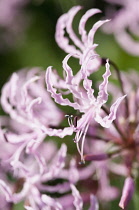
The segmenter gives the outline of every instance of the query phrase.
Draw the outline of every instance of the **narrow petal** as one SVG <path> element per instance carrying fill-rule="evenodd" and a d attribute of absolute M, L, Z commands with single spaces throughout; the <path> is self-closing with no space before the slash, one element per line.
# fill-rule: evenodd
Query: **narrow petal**
<path fill-rule="evenodd" d="M 76 7 L 72 7 L 69 11 L 68 14 L 68 18 L 66 28 L 69 35 L 69 36 L 75 45 L 75 46 L 79 47 L 79 49 L 83 50 L 84 48 L 83 44 L 76 35 L 73 30 L 72 25 L 73 19 L 77 13 L 82 7 L 80 6 L 74 6 Z"/>
<path fill-rule="evenodd" d="M 70 102 L 69 99 L 66 98 L 66 99 L 63 98 L 61 93 L 56 93 L 56 89 L 52 86 L 53 84 L 53 82 L 51 80 L 51 71 L 52 71 L 51 67 L 48 67 L 48 68 L 46 72 L 46 78 L 47 90 L 52 94 L 50 95 L 54 98 L 55 102 L 64 106 L 68 106 L 67 105 L 72 107 L 77 110 L 79 109 L 80 111 L 80 106 L 79 104 L 75 102 L 75 103 Z"/>
<path fill-rule="evenodd" d="M 72 183 L 71 186 L 72 194 L 74 198 L 74 202 L 73 203 L 76 209 L 77 210 L 82 210 L 83 206 L 83 202 L 78 190 L 76 188 Z"/>
<path fill-rule="evenodd" d="M 122 209 L 125 209 L 128 204 L 132 198 L 134 191 L 135 185 L 134 187 L 134 182 L 133 178 L 129 177 L 127 177 L 124 183 L 124 185 L 121 199 L 119 205 Z"/>
<path fill-rule="evenodd" d="M 76 80 L 75 76 L 73 76 L 73 72 L 71 68 L 70 67 L 67 62 L 68 62 L 69 58 L 73 55 L 70 54 L 66 56 L 63 61 L 63 69 L 65 70 L 66 74 L 66 79 L 65 77 L 66 82 L 69 86 L 69 88 L 70 92 L 75 96 L 73 97 L 80 98 L 78 99 L 84 98 L 83 95 L 82 91 L 83 90 L 79 89 L 79 82 L 81 81 Z"/>
<path fill-rule="evenodd" d="M 108 79 L 111 74 L 110 70 L 110 66 L 108 61 L 107 59 L 106 66 L 106 71 L 103 76 L 103 81 L 100 85 L 99 87 L 99 91 L 97 99 L 98 104 L 102 104 L 101 105 L 105 103 L 106 103 L 106 102 L 108 99 L 107 87 L 108 85 Z"/>
<path fill-rule="evenodd" d="M 99 210 L 99 205 L 97 199 L 94 195 L 91 195 L 90 198 L 90 206 L 89 210 Z"/>
<path fill-rule="evenodd" d="M 90 31 L 89 30 L 88 37 L 88 45 L 92 45 L 94 42 L 94 36 L 99 27 L 101 27 L 103 24 L 108 22 L 109 21 L 111 20 L 102 20 L 104 21 L 99 21 L 95 23 Z"/>
<path fill-rule="evenodd" d="M 111 106 L 110 110 L 110 114 L 102 119 L 99 113 L 96 113 L 96 115 L 95 120 L 99 123 L 104 127 L 109 128 L 111 124 L 113 121 L 114 119 L 115 121 L 116 117 L 117 110 L 120 104 L 126 96 L 126 95 L 123 96 L 118 98 L 115 103 Z"/>
<path fill-rule="evenodd" d="M 3 193 L 5 195 L 6 199 L 7 202 L 11 202 L 12 200 L 12 194 L 11 190 L 6 183 L 2 180 L 0 180 L 0 189 Z"/>
<path fill-rule="evenodd" d="M 62 210 L 63 208 L 59 202 L 58 202 L 54 199 L 49 196 L 43 194 L 42 196 L 42 200 L 48 207 L 52 207 L 56 210 Z"/>
<path fill-rule="evenodd" d="M 87 39 L 88 39 L 86 30 L 85 29 L 85 25 L 88 19 L 92 16 L 97 13 L 98 13 L 102 12 L 98 9 L 91 9 L 87 11 L 82 17 L 79 24 L 79 34 L 81 35 L 82 41 L 83 43 L 87 43 Z"/>
<path fill-rule="evenodd" d="M 68 19 L 68 14 L 66 13 L 64 14 L 58 19 L 56 27 L 55 39 L 59 47 L 65 51 L 67 53 L 73 53 L 79 55 L 81 55 L 81 53 L 79 50 L 78 51 L 74 45 L 69 45 L 69 40 L 68 38 L 64 36 L 65 32 L 65 30 L 64 30 L 66 27 Z"/>

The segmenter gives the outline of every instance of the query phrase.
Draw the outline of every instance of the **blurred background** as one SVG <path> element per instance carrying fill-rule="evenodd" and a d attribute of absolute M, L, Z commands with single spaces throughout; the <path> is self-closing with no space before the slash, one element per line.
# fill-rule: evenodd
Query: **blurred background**
<path fill-rule="evenodd" d="M 1 0 L 0 5 L 0 69 L 1 73 L 0 82 L 0 88 L 5 83 L 11 74 L 13 72 L 26 67 L 30 67 L 37 66 L 41 67 L 45 69 L 50 65 L 54 66 L 59 72 L 62 69 L 61 64 L 62 59 L 64 58 L 65 54 L 57 45 L 54 38 L 56 22 L 60 15 L 68 11 L 72 6 L 77 5 L 82 5 L 83 9 L 77 15 L 74 22 L 74 27 L 77 32 L 77 28 L 78 20 L 84 12 L 88 9 L 96 7 L 102 10 L 102 13 L 96 15 L 92 18 L 89 19 L 87 26 L 91 27 L 94 22 L 100 18 L 104 19 L 106 9 L 108 4 L 103 0 L 35 0 Z M 95 38 L 95 43 L 100 44 L 96 51 L 103 57 L 107 57 L 116 62 L 120 69 L 125 70 L 133 68 L 134 69 L 139 69 L 138 60 L 137 58 L 129 55 L 122 50 L 115 41 L 113 36 L 111 35 L 104 34 L 101 29 L 96 32 Z"/>
<path fill-rule="evenodd" d="M 80 11 L 75 18 L 73 26 L 76 32 L 78 33 L 78 23 L 79 19 L 85 12 L 87 10 L 91 8 L 98 8 L 102 10 L 102 14 L 98 14 L 93 17 L 89 19 L 87 26 L 88 30 L 93 24 L 93 23 L 100 19 L 104 19 L 105 15 L 106 9 L 108 5 L 104 0 L 0 0 L 0 70 L 1 74 L 0 79 L 0 89 L 8 79 L 12 73 L 26 67 L 32 67 L 36 66 L 40 67 L 45 70 L 50 65 L 57 69 L 60 74 L 62 71 L 62 61 L 66 55 L 57 45 L 54 38 L 55 34 L 55 28 L 57 20 L 61 15 L 69 10 L 72 6 L 79 5 L 83 5 L 83 10 Z M 116 42 L 113 35 L 108 35 L 103 33 L 103 32 L 100 28 L 95 35 L 95 43 L 99 44 L 96 50 L 101 57 L 105 57 L 110 59 L 116 63 L 122 71 L 126 71 L 129 69 L 134 69 L 139 70 L 138 57 L 132 56 L 126 53 Z M 118 181 L 117 179 L 113 179 L 113 183 L 120 186 L 122 190 L 123 180 Z M 118 209 L 118 200 L 111 203 L 111 209 Z M 72 67 L 77 71 L 77 65 L 76 61 L 73 61 Z M 15 210 L 22 209 L 21 204 L 14 207 Z M 137 201 L 137 193 L 135 196 L 134 205 Z M 133 203 L 131 203 L 131 207 L 128 208 L 133 210 Z"/>

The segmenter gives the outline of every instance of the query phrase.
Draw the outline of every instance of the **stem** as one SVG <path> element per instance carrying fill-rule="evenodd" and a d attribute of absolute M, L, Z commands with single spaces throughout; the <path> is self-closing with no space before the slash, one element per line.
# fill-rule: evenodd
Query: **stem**
<path fill-rule="evenodd" d="M 124 141 L 128 140 L 126 138 L 118 126 L 116 122 L 117 121 L 113 121 L 113 124 L 116 129 Z M 109 115 L 109 112 L 106 107 L 103 106 L 101 107 L 104 112 L 108 115 Z"/>
<path fill-rule="evenodd" d="M 113 61 L 109 60 L 109 64 L 112 65 L 117 75 L 117 77 L 119 81 L 121 91 L 123 95 L 127 95 L 126 94 L 124 90 L 123 84 L 121 76 L 120 71 L 118 67 Z M 129 98 L 125 97 L 125 100 L 126 114 L 127 119 L 129 115 L 129 112 L 128 99 Z M 105 65 L 106 61 L 106 58 L 102 58 L 102 65 Z"/>

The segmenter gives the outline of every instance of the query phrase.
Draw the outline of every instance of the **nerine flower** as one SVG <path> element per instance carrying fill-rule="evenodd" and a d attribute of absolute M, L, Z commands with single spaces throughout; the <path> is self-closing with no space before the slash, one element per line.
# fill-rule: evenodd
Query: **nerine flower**
<path fill-rule="evenodd" d="M 11 46 L 13 46 L 13 43 L 21 36 L 24 30 L 27 25 L 26 17 L 24 11 L 25 6 L 26 6 L 29 1 L 30 0 L 1 0 L 0 3 L 0 28 L 1 32 L 0 36 L 1 40 L 1 48 L 5 50 L 5 46 L 8 45 L 8 47 Z M 4 42 L 4 46 L 3 44 Z M 19 35 L 20 33 L 20 36 Z"/>
<path fill-rule="evenodd" d="M 139 23 L 138 25 L 139 19 L 139 12 L 138 14 L 139 6 L 139 1 L 137 0 L 129 1 L 131 0 L 123 0 L 119 1 L 115 0 L 104 0 L 113 4 L 119 5 L 122 7 L 119 10 L 114 12 L 109 9 L 108 11 L 108 15 L 110 19 L 111 17 L 111 21 L 105 25 L 104 26 L 104 31 L 107 33 L 113 33 L 116 39 L 116 40 L 124 50 L 133 55 L 138 56 L 139 54 L 139 45 L 138 41 L 133 37 L 139 37 Z M 109 15 L 112 14 L 111 16 Z"/>
<path fill-rule="evenodd" d="M 59 47 L 65 51 L 67 53 L 72 53 L 73 57 L 79 58 L 79 62 L 81 66 L 82 64 L 87 74 L 93 73 L 92 72 L 97 70 L 101 63 L 101 59 L 97 56 L 96 55 L 95 49 L 98 45 L 94 43 L 94 36 L 98 28 L 105 23 L 109 21 L 110 20 L 103 20 L 96 22 L 88 33 L 87 32 L 85 28 L 86 23 L 89 18 L 94 15 L 101 12 L 99 9 L 91 9 L 86 12 L 82 17 L 79 24 L 79 33 L 81 37 L 81 39 L 76 35 L 72 27 L 73 21 L 74 18 L 77 13 L 82 7 L 80 6 L 76 6 L 72 8 L 68 11 L 68 12 L 64 14 L 58 19 L 56 27 L 55 39 Z M 65 29 L 69 36 L 69 38 L 64 36 L 65 34 Z M 72 41 L 72 45 L 68 42 Z"/>
<path fill-rule="evenodd" d="M 104 117 L 103 119 L 101 116 L 101 107 L 107 102 L 108 98 L 107 87 L 108 83 L 108 79 L 111 74 L 109 64 L 107 59 L 106 67 L 106 71 L 103 76 L 103 81 L 99 86 L 98 96 L 96 98 L 94 95 L 94 89 L 92 89 L 92 81 L 88 79 L 88 77 L 82 68 L 82 66 L 80 71 L 79 71 L 81 79 L 83 83 L 83 88 L 75 79 L 72 70 L 68 64 L 67 63 L 68 60 L 71 55 L 67 55 L 63 61 L 63 68 L 66 74 L 65 79 L 65 84 L 67 85 L 67 89 L 72 93 L 74 102 L 72 102 L 68 99 L 63 98 L 61 93 L 57 93 L 57 88 L 56 90 L 55 85 L 51 79 L 52 77 L 53 79 L 52 68 L 50 67 L 49 66 L 46 72 L 46 78 L 47 90 L 52 94 L 50 95 L 54 98 L 55 102 L 64 106 L 69 106 L 82 113 L 82 116 L 78 121 L 76 117 L 76 120 L 75 118 L 74 123 L 70 122 L 70 126 L 76 134 L 74 141 L 81 156 L 81 160 L 84 161 L 83 154 L 83 148 L 86 134 L 89 126 L 93 121 L 94 120 L 100 124 L 102 126 L 108 128 L 116 117 L 117 108 L 121 102 L 125 97 L 126 96 L 119 97 L 113 105 L 111 106 L 109 115 Z M 81 146 L 81 148 L 79 148 L 79 141 L 82 141 Z"/>
<path fill-rule="evenodd" d="M 64 205 L 60 203 L 63 195 L 67 194 L 71 188 L 71 185 L 74 185 L 76 183 L 76 179 L 72 176 L 79 173 L 74 165 L 72 159 L 70 162 L 70 166 L 66 169 L 64 168 L 66 159 L 67 148 L 65 144 L 62 145 L 58 152 L 54 143 L 50 142 L 43 142 L 40 146 L 36 152 L 32 155 L 24 156 L 20 157 L 20 163 L 15 163 L 18 170 L 15 170 L 15 166 L 13 172 L 9 170 L 9 172 L 16 180 L 16 182 L 12 182 L 5 177 L 3 180 L 1 175 L 0 178 L 0 192 L 5 198 L 5 205 L 8 205 L 8 203 L 13 203 L 15 204 L 23 201 L 25 209 L 32 209 L 34 210 L 54 208 L 57 209 L 63 209 Z M 72 210 L 73 204 L 73 200 L 70 195 L 69 200 L 69 206 Z M 60 198 L 53 198 L 53 193 L 58 193 Z M 60 184 L 58 181 L 55 183 L 56 180 L 60 180 L 59 179 L 63 181 Z M 54 182 L 55 184 L 51 185 L 50 182 Z"/>
<path fill-rule="evenodd" d="M 113 91 L 117 91 L 119 98 L 124 92 L 127 94 L 125 103 L 121 103 L 120 107 L 117 111 L 117 116 L 114 124 L 112 124 L 110 129 L 106 129 L 96 125 L 92 124 L 90 129 L 95 132 L 89 133 L 89 139 L 92 139 L 91 144 L 88 140 L 88 148 L 91 150 L 85 150 L 86 155 L 83 157 L 87 161 L 108 161 L 109 163 L 107 164 L 109 172 L 120 175 L 125 177 L 125 182 L 123 188 L 122 195 L 119 204 L 121 208 L 125 209 L 128 204 L 132 198 L 134 193 L 134 189 L 135 185 L 134 180 L 138 175 L 138 164 L 139 158 L 138 154 L 139 148 L 138 149 L 139 144 L 139 140 L 138 136 L 139 132 L 138 118 L 139 114 L 138 105 L 139 97 L 138 78 L 138 73 L 134 71 L 130 71 L 126 73 L 120 72 L 121 84 L 122 90 L 115 84 L 111 82 L 109 84 L 112 95 L 112 100 L 115 101 L 115 96 L 113 95 Z M 96 145 L 97 141 L 100 148 L 101 146 L 101 151 L 97 152 Z M 104 145 L 107 148 L 102 148 L 102 141 Z M 118 165 L 117 162 L 117 157 L 118 159 Z M 98 166 L 98 162 L 96 165 Z"/>
<path fill-rule="evenodd" d="M 8 82 L 4 86 L 2 90 L 1 101 L 1 105 L 3 109 L 10 116 L 0 116 L 0 129 L 1 143 L 5 144 L 5 148 L 15 148 L 15 151 L 12 155 L 11 149 L 6 154 L 4 151 L 5 157 L 0 161 L 4 164 L 5 163 L 12 165 L 15 169 L 20 161 L 20 157 L 22 153 L 25 149 L 27 154 L 34 153 L 45 138 L 46 134 L 45 130 L 51 131 L 51 126 L 58 126 L 61 121 L 63 117 L 62 113 L 56 106 L 50 97 L 45 87 L 44 72 L 37 68 L 34 68 L 29 71 L 25 69 L 13 74 Z"/>
<path fill-rule="evenodd" d="M 60 122 L 62 119 L 62 113 L 56 106 L 50 97 L 46 90 L 44 76 L 44 72 L 42 71 L 38 68 L 33 68 L 29 70 L 27 68 L 16 73 L 13 73 L 10 79 L 4 86 L 2 89 L 1 100 L 1 105 L 3 109 L 11 118 L 19 123 L 23 124 L 29 128 L 29 129 L 33 129 L 42 130 L 42 131 L 51 126 L 57 126 Z"/>

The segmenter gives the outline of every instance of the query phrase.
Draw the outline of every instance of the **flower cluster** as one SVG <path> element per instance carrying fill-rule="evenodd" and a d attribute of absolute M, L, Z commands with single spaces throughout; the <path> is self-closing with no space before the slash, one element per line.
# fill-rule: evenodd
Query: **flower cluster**
<path fill-rule="evenodd" d="M 118 11 L 114 11 L 116 10 L 112 8 L 110 9 L 109 7 L 107 14 L 112 20 L 112 21 L 107 24 L 104 28 L 104 31 L 107 33 L 113 33 L 116 39 L 116 40 L 124 50 L 128 53 L 132 55 L 137 56 L 139 55 L 139 44 L 137 40 L 137 37 L 139 37 L 139 23 L 138 25 L 139 19 L 139 12 L 138 14 L 139 6 L 139 1 L 137 0 L 129 1 L 131 0 L 120 0 L 122 1 L 116 0 L 104 0 L 110 3 L 116 5 L 118 5 L 122 8 Z"/>
<path fill-rule="evenodd" d="M 63 61 L 63 78 L 58 75 L 58 73 L 49 66 L 45 72 L 39 68 L 23 69 L 18 72 L 13 74 L 9 80 L 3 87 L 1 93 L 1 106 L 6 114 L 0 117 L 0 140 L 1 144 L 0 153 L 0 209 L 11 210 L 14 204 L 23 202 L 25 210 L 61 210 L 66 208 L 70 210 L 74 209 L 81 210 L 89 206 L 89 210 L 98 210 L 99 206 L 98 201 L 104 203 L 118 198 L 121 191 L 110 182 L 110 175 L 124 177 L 125 180 L 119 205 L 124 210 L 132 198 L 135 188 L 135 184 L 134 180 L 137 176 L 138 162 L 139 158 L 138 153 L 138 134 L 139 130 L 138 119 L 138 102 L 139 98 L 138 81 L 138 75 L 133 71 L 127 74 L 120 72 L 115 64 L 109 59 L 102 58 L 96 53 L 95 49 L 97 45 L 94 41 L 94 36 L 98 28 L 109 20 L 102 20 L 95 23 L 88 33 L 85 28 L 88 19 L 101 11 L 97 9 L 90 9 L 83 15 L 79 23 L 79 34 L 81 39 L 76 35 L 72 27 L 73 20 L 76 14 L 82 8 L 76 5 L 60 17 L 57 23 L 55 37 L 58 44 L 67 54 Z M 55 136 L 62 138 L 68 137 L 71 145 L 76 144 L 79 154 L 73 155 L 67 153 L 68 147 L 63 143 L 59 149 L 56 144 L 51 138 Z M 105 65 L 105 71 L 102 75 L 102 81 L 97 85 L 93 83 L 90 77 L 95 72 L 99 72 L 99 67 Z M 68 63 L 71 57 L 78 59 L 80 67 L 76 75 Z M 111 74 L 110 65 L 114 67 L 119 82 L 119 86 L 112 82 L 107 81 Z M 69 115 L 58 108 L 56 105 L 71 107 L 74 111 L 74 115 Z M 63 127 L 64 114 L 67 118 L 69 126 Z M 109 100 L 108 91 L 111 95 L 111 100 Z M 67 31 L 67 38 L 65 35 Z"/>

